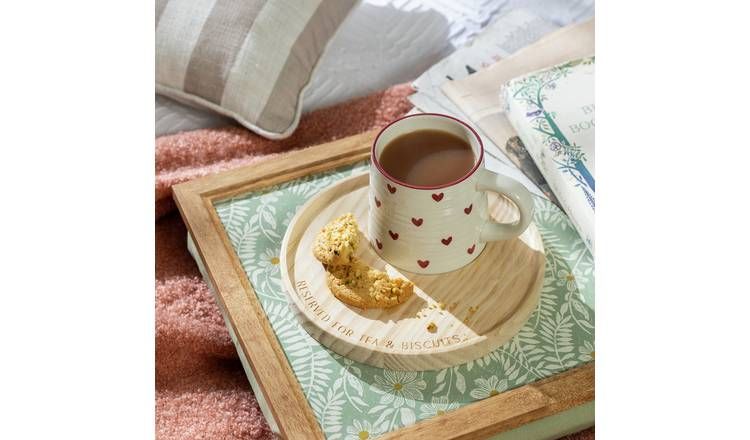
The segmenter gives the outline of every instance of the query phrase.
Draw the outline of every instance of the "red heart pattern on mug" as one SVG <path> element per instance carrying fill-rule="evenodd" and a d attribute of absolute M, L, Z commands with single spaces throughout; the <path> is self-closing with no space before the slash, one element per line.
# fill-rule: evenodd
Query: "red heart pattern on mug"
<path fill-rule="evenodd" d="M 383 246 L 381 242 L 377 239 L 375 239 L 376 244 L 378 249 L 382 249 L 382 245 Z"/>
<path fill-rule="evenodd" d="M 421 218 L 411 218 L 411 220 L 414 225 L 418 227 L 422 225 L 423 221 L 423 219 Z"/>
<path fill-rule="evenodd" d="M 444 193 L 440 192 L 442 193 L 436 194 L 432 194 L 432 198 L 437 202 L 439 202 L 443 199 L 444 195 Z"/>
<path fill-rule="evenodd" d="M 430 263 L 430 261 L 428 260 L 417 260 L 418 265 L 423 269 L 428 267 Z"/>
<path fill-rule="evenodd" d="M 389 184 L 387 184 L 387 187 L 388 191 L 392 194 L 396 192 L 396 187 L 394 187 Z"/>
<path fill-rule="evenodd" d="M 467 253 L 469 254 L 473 254 L 474 250 L 475 250 L 476 244 L 474 244 L 469 248 L 467 249 Z"/>
<path fill-rule="evenodd" d="M 378 209 L 381 205 L 381 201 L 378 200 L 377 197 L 374 197 L 374 200 L 377 208 L 378 206 Z"/>
<path fill-rule="evenodd" d="M 452 241 L 452 236 L 449 236 L 449 237 L 441 239 L 442 244 L 448 246 Z"/>
<path fill-rule="evenodd" d="M 389 234 L 393 240 L 397 240 L 399 238 L 399 234 L 397 233 L 392 232 L 394 231 L 388 230 Z"/>
<path fill-rule="evenodd" d="M 473 204 L 471 204 L 466 208 L 464 208 L 464 212 L 467 216 L 468 215 L 471 213 L 473 206 Z"/>

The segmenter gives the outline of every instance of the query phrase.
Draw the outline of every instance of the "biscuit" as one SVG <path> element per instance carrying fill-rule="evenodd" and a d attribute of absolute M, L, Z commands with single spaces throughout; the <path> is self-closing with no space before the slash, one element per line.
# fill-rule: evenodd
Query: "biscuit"
<path fill-rule="evenodd" d="M 355 256 L 359 243 L 359 235 L 358 226 L 352 214 L 348 213 L 337 218 L 326 225 L 316 237 L 313 249 L 313 254 L 323 265 L 326 270 L 327 285 L 336 298 L 345 303 L 360 308 L 386 308 L 395 306 L 402 303 L 412 295 L 414 286 L 412 282 L 402 279 L 392 279 L 384 272 L 369 267 Z"/>
<path fill-rule="evenodd" d="M 400 278 L 392 279 L 384 272 L 371 268 L 355 257 L 349 265 L 330 266 L 326 267 L 327 275 L 327 285 L 336 298 L 349 305 L 365 309 L 372 308 L 389 308 L 405 302 L 413 293 L 414 285 L 409 281 Z"/>
<path fill-rule="evenodd" d="M 327 224 L 316 237 L 313 247 L 313 253 L 316 259 L 325 265 L 342 265 L 350 263 L 359 244 L 359 233 L 356 221 L 350 212 L 337 218 Z"/>

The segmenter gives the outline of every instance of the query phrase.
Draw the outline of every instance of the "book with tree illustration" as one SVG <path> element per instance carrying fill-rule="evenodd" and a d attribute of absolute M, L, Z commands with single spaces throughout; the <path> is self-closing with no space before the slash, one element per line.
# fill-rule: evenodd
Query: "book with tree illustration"
<path fill-rule="evenodd" d="M 508 119 L 575 226 L 590 251 L 594 254 L 594 213 L 595 209 L 594 126 L 594 75 L 595 57 L 586 57 L 563 63 L 513 79 L 502 88 L 501 97 L 505 104 Z"/>

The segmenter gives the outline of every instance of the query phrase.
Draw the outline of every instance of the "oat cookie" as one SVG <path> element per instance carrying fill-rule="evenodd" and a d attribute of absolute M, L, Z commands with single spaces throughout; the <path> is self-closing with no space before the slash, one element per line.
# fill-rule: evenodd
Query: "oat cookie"
<path fill-rule="evenodd" d="M 328 286 L 336 298 L 345 303 L 359 308 L 383 308 L 392 307 L 402 303 L 413 294 L 413 283 L 403 279 L 392 279 L 384 272 L 372 268 L 361 261 L 355 255 L 359 242 L 359 235 L 358 226 L 352 214 L 348 213 L 339 217 L 328 223 L 316 237 L 313 249 L 313 255 L 325 266 Z"/>
<path fill-rule="evenodd" d="M 384 272 L 372 268 L 355 258 L 349 265 L 331 266 L 327 267 L 327 285 L 336 298 L 345 303 L 360 308 L 389 308 L 405 302 L 413 293 L 414 284 L 409 281 L 398 278 L 391 278 Z"/>
<path fill-rule="evenodd" d="M 316 237 L 313 248 L 313 253 L 316 259 L 325 265 L 341 265 L 350 263 L 359 244 L 359 233 L 356 221 L 351 213 L 348 213 L 339 217 L 328 223 Z"/>

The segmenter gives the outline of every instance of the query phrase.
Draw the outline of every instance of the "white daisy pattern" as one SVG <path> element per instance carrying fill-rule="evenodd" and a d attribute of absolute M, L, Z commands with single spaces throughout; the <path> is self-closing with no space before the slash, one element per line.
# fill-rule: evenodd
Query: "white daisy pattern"
<path fill-rule="evenodd" d="M 347 426 L 345 440 L 363 440 L 372 439 L 382 434 L 382 432 L 366 420 L 354 420 L 352 426 Z"/>
<path fill-rule="evenodd" d="M 428 418 L 443 415 L 448 412 L 458 408 L 458 402 L 451 402 L 447 396 L 443 395 L 438 397 L 432 397 L 431 403 L 422 404 L 420 418 Z"/>
<path fill-rule="evenodd" d="M 278 275 L 280 271 L 279 266 L 280 261 L 279 256 L 279 251 L 272 249 L 267 249 L 258 256 L 257 263 L 258 267 L 262 269 L 269 275 Z"/>
<path fill-rule="evenodd" d="M 498 394 L 508 389 L 508 383 L 507 379 L 499 380 L 497 376 L 493 375 L 488 378 L 478 378 L 474 380 L 476 388 L 472 389 L 470 393 L 471 397 L 478 399 L 484 399 Z"/>
<path fill-rule="evenodd" d="M 375 382 L 373 391 L 381 395 L 380 404 L 392 405 L 397 408 L 402 407 L 405 403 L 414 408 L 414 401 L 423 400 L 423 396 L 422 392 L 426 387 L 426 383 L 418 372 L 406 371 L 395 371 L 384 369 L 382 377 L 377 375 L 374 376 Z"/>
<path fill-rule="evenodd" d="M 557 284 L 559 286 L 565 286 L 569 292 L 573 292 L 577 290 L 576 277 L 572 272 L 567 269 L 560 269 L 557 274 L 557 279 L 558 277 Z"/>

